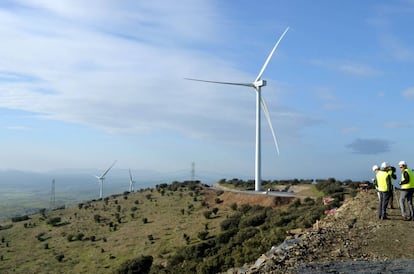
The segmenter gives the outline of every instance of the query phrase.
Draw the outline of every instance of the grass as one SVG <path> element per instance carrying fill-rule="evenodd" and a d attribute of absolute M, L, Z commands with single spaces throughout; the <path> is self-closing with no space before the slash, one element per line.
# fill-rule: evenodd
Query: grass
<path fill-rule="evenodd" d="M 85 203 L 84 208 L 74 207 L 48 212 L 44 216 L 37 214 L 31 216 L 30 220 L 14 223 L 5 220 L 1 225 L 13 224 L 12 229 L 0 230 L 0 238 L 5 239 L 0 245 L 0 253 L 3 257 L 0 267 L 0 272 L 7 273 L 7 271 L 21 273 L 43 273 L 57 270 L 70 273 L 112 273 L 123 261 L 143 255 L 154 255 L 154 264 L 163 264 L 176 249 L 186 244 L 183 234 L 190 236 L 190 243 L 198 242 L 197 234 L 208 226 L 210 235 L 218 234 L 219 230 L 219 223 L 230 209 L 222 208 L 215 218 L 207 220 L 202 213 L 206 209 L 201 204 L 202 196 L 195 197 L 190 191 L 184 189 L 180 191 L 166 191 L 164 195 L 156 191 L 147 190 L 142 192 L 129 193 L 128 195 L 112 196 L 106 202 L 102 200 Z M 47 224 L 47 220 L 60 216 L 62 225 L 55 227 Z M 83 240 L 69 241 L 68 235 L 75 237 L 81 233 L 84 234 Z M 98 223 L 94 218 L 97 214 L 106 220 Z M 55 257 L 61 254 L 65 256 L 60 263 Z M 37 236 L 43 233 L 44 241 L 39 241 Z M 148 222 L 144 223 L 142 218 L 147 218 Z M 95 237 L 96 241 L 90 241 L 91 237 Z M 44 249 L 46 243 L 49 249 Z M 151 199 L 146 198 L 150 193 Z"/>
<path fill-rule="evenodd" d="M 221 232 L 220 223 L 235 212 L 230 207 L 235 203 L 239 206 L 243 204 L 256 204 L 266 206 L 274 204 L 274 197 L 267 195 L 253 195 L 233 194 L 229 192 L 222 192 L 207 188 L 203 188 L 198 195 L 196 191 L 180 186 L 176 191 L 164 190 L 159 192 L 154 189 L 118 195 L 113 195 L 102 200 L 85 202 L 75 206 L 30 216 L 30 220 L 14 223 L 7 221 L 0 223 L 2 227 L 12 224 L 13 228 L 0 230 L 0 255 L 3 259 L 0 263 L 0 273 L 52 273 L 56 272 L 67 273 L 113 273 L 125 261 L 145 255 L 152 255 L 154 260 L 153 265 L 165 265 L 170 257 L 180 248 L 189 245 L 195 245 L 202 242 L 198 237 L 199 232 L 208 229 L 209 236 L 217 235 Z M 205 218 L 203 212 L 217 208 L 217 214 L 212 214 L 210 219 Z M 49 220 L 60 217 L 60 222 L 58 226 L 48 224 Z M 57 258 L 60 254 L 64 256 L 60 262 Z M 183 235 L 189 235 L 188 243 Z M 218 196 L 222 202 L 217 203 Z"/>

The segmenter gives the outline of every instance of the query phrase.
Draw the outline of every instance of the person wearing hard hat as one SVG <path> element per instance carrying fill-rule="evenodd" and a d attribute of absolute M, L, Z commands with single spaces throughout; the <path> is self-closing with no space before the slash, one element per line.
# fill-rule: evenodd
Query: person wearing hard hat
<path fill-rule="evenodd" d="M 397 179 L 396 173 L 395 175 L 396 169 L 396 168 L 392 166 L 387 162 L 383 162 L 381 165 L 381 170 L 386 171 L 389 175 L 390 173 L 391 179 L 390 198 L 388 203 L 391 209 L 394 209 L 394 196 L 395 188 L 393 183 L 394 182 L 392 181 Z"/>
<path fill-rule="evenodd" d="M 400 200 L 398 201 L 400 202 L 401 214 L 402 214 L 401 219 L 409 221 L 414 220 L 414 215 L 413 204 L 412 199 L 413 201 L 414 185 L 414 174 L 412 170 L 408 168 L 406 163 L 405 161 L 401 161 L 400 160 L 399 165 L 401 172 L 401 180 L 399 184 L 400 184 L 401 188 Z M 408 216 L 406 212 L 405 202 L 406 200 L 410 211 L 410 215 Z"/>
<path fill-rule="evenodd" d="M 388 172 L 382 170 L 376 165 L 375 164 L 372 168 L 376 175 L 375 178 L 378 186 L 377 188 L 380 195 L 380 198 L 378 210 L 378 215 L 379 219 L 384 220 L 388 219 L 387 216 L 386 209 L 387 211 L 388 202 L 390 197 L 391 181 L 391 177 Z"/>
<path fill-rule="evenodd" d="M 376 193 L 377 193 L 378 198 L 379 202 L 381 200 L 379 191 L 378 190 L 378 186 L 377 181 L 375 176 L 372 180 L 372 182 L 375 188 Z M 376 170 L 380 168 L 376 165 L 375 164 L 372 168 L 372 169 L 375 173 L 375 169 Z"/>

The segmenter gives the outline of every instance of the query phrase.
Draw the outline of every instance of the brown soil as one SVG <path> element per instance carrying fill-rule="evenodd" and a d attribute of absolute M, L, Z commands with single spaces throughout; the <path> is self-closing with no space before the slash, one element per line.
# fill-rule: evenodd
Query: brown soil
<path fill-rule="evenodd" d="M 313 228 L 287 239 L 296 242 L 283 250 L 276 248 L 263 255 L 247 273 L 408 273 L 414 268 L 414 221 L 404 221 L 400 219 L 401 213 L 399 207 L 388 210 L 388 220 L 379 220 L 377 212 L 378 204 L 378 197 L 374 190 L 366 192 L 361 192 L 354 198 L 348 201 L 334 214 L 328 216 L 316 224 Z M 397 194 L 393 205 L 398 206 Z"/>
<path fill-rule="evenodd" d="M 279 197 L 275 199 L 277 197 L 263 194 L 250 194 L 238 193 L 226 191 L 224 193 L 218 196 L 214 193 L 210 192 L 206 195 L 205 194 L 205 199 L 209 204 L 219 208 L 223 207 L 227 208 L 231 206 L 231 204 L 236 203 L 238 207 L 244 204 L 253 205 L 258 205 L 266 207 L 277 207 L 282 205 L 287 204 L 294 198 L 288 197 Z M 220 199 L 219 203 L 216 202 L 216 198 Z"/>

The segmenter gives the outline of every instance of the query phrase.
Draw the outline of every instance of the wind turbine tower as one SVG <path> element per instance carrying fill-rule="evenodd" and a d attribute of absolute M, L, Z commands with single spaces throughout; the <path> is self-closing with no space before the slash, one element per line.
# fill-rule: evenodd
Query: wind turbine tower
<path fill-rule="evenodd" d="M 130 169 L 129 168 L 130 183 L 129 188 L 129 192 L 133 192 L 134 190 L 135 181 L 133 179 L 132 174 Z"/>
<path fill-rule="evenodd" d="M 95 175 L 95 176 L 98 180 L 100 187 L 99 198 L 101 199 L 103 196 L 103 182 L 105 178 L 105 176 L 114 165 L 115 165 L 116 161 L 114 161 L 114 163 L 106 170 L 99 176 Z"/>
<path fill-rule="evenodd" d="M 279 155 L 279 149 L 277 140 L 275 135 L 267 106 L 261 94 L 261 88 L 267 85 L 266 80 L 262 80 L 262 76 L 277 47 L 289 29 L 288 26 L 282 34 L 274 46 L 267 58 L 259 73 L 254 81 L 250 83 L 246 83 L 226 82 L 205 80 L 189 78 L 184 79 L 195 81 L 220 84 L 232 85 L 250 87 L 255 89 L 256 95 L 256 131 L 255 172 L 255 191 L 261 191 L 261 125 L 261 106 L 263 109 L 263 111 L 270 127 L 273 137 L 277 152 Z"/>

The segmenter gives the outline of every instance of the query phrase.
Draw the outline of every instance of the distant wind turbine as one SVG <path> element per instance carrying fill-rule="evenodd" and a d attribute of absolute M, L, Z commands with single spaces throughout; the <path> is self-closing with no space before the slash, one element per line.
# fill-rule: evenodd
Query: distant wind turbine
<path fill-rule="evenodd" d="M 261 95 L 261 88 L 266 86 L 266 81 L 261 79 L 262 75 L 264 72 L 276 49 L 283 38 L 289 29 L 289 26 L 283 33 L 278 40 L 271 51 L 259 73 L 253 83 L 249 83 L 226 82 L 205 80 L 190 78 L 184 78 L 187 80 L 197 81 L 211 83 L 233 85 L 243 86 L 250 87 L 254 88 L 256 92 L 256 143 L 255 166 L 255 191 L 261 191 L 261 110 L 260 105 L 262 106 L 264 113 L 266 117 L 271 130 L 278 155 L 279 155 L 279 149 L 277 140 L 275 135 L 267 106 L 264 100 Z"/>
<path fill-rule="evenodd" d="M 103 175 L 97 176 L 98 175 L 94 176 L 98 179 L 100 186 L 100 191 L 99 198 L 101 199 L 103 196 L 103 182 L 105 178 L 105 176 L 109 171 L 115 164 L 118 161 L 114 161 L 114 163 L 106 170 L 101 174 Z"/>
<path fill-rule="evenodd" d="M 133 179 L 132 174 L 130 168 L 129 171 L 130 181 L 129 192 L 133 192 L 134 190 L 135 181 Z"/>

